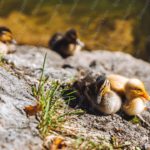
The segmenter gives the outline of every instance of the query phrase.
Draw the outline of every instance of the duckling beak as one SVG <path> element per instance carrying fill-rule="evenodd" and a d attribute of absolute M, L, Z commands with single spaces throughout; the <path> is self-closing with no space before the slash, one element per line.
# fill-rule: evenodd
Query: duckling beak
<path fill-rule="evenodd" d="M 17 44 L 17 41 L 13 39 L 11 42 L 13 44 Z"/>
<path fill-rule="evenodd" d="M 84 47 L 84 43 L 79 40 L 81 39 L 77 39 L 76 42 L 76 44 L 82 46 L 80 47 Z"/>
<path fill-rule="evenodd" d="M 147 100 L 150 101 L 150 97 L 148 93 L 146 91 L 143 93 L 143 97 Z"/>

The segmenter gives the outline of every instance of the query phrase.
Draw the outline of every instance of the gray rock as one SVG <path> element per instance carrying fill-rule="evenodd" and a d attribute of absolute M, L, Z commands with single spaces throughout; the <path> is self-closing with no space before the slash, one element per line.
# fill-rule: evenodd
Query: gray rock
<path fill-rule="evenodd" d="M 17 46 L 17 50 L 16 50 L 15 54 L 10 54 L 6 56 L 5 55 L 5 59 L 10 63 L 16 64 L 15 65 L 15 66 L 21 69 L 22 68 L 36 69 L 40 69 L 42 66 L 44 59 L 45 54 L 47 53 L 46 66 L 45 66 L 46 68 L 53 67 L 60 68 L 63 64 L 64 60 L 56 53 L 46 48 L 41 47 L 29 46 Z"/>
<path fill-rule="evenodd" d="M 0 67 L 0 149 L 7 150 L 16 149 L 14 150 L 19 150 L 23 148 L 28 149 L 36 150 L 40 149 L 41 145 L 41 140 L 39 137 L 38 132 L 35 127 L 37 124 L 35 120 L 34 119 L 30 120 L 27 118 L 25 113 L 22 109 L 26 106 L 35 104 L 35 100 L 31 95 L 31 88 L 26 84 L 24 80 L 18 78 L 12 75 L 4 69 Z"/>
<path fill-rule="evenodd" d="M 10 54 L 6 56 L 5 55 L 5 60 L 9 63 L 11 63 L 15 65 L 15 66 L 23 71 L 25 75 L 29 75 L 30 76 L 25 76 L 26 78 L 33 77 L 29 80 L 32 82 L 32 80 L 39 79 L 41 74 L 41 71 L 44 59 L 45 54 L 47 53 L 47 57 L 44 70 L 44 75 L 47 77 L 54 79 L 58 79 L 65 80 L 65 81 L 72 78 L 75 75 L 76 71 L 74 70 L 64 70 L 62 67 L 64 63 L 65 60 L 63 58 L 53 51 L 50 50 L 46 48 L 30 46 L 18 46 L 15 54 Z"/>
<path fill-rule="evenodd" d="M 18 46 L 16 53 L 8 55 L 5 58 L 7 61 L 15 64 L 17 68 L 24 72 L 25 79 L 30 79 L 30 83 L 38 79 L 41 73 L 40 69 L 42 65 L 45 53 L 47 52 L 47 58 L 45 70 L 43 74 L 51 79 L 59 79 L 63 81 L 70 79 L 75 76 L 78 72 L 78 68 L 88 69 L 96 72 L 109 74 L 114 73 L 120 74 L 129 77 L 136 77 L 142 80 L 145 84 L 150 93 L 150 84 L 149 86 L 150 78 L 150 64 L 139 59 L 137 59 L 127 54 L 120 52 L 96 51 L 92 52 L 88 52 L 84 51 L 74 56 L 68 57 L 67 59 L 63 59 L 56 53 L 45 48 L 40 48 L 28 46 Z M 32 131 L 28 125 L 29 120 L 27 119 L 22 111 L 23 106 L 34 102 L 34 99 L 30 95 L 30 91 L 24 80 L 20 80 L 13 76 L 9 74 L 3 69 L 2 73 L 0 75 L 0 82 L 6 83 L 0 85 L 0 97 L 1 107 L 6 106 L 0 110 L 1 114 L 0 121 L 7 125 L 2 127 L 3 135 L 2 139 L 0 143 L 4 144 L 6 146 L 7 138 L 10 143 L 16 145 L 21 144 L 21 142 L 18 142 L 18 137 L 23 141 L 22 144 L 27 143 L 30 141 L 32 149 L 35 149 L 34 146 L 37 148 L 39 143 L 41 142 L 37 135 L 36 138 L 33 138 Z M 145 145 L 149 145 L 150 137 L 150 132 L 149 128 L 145 126 L 135 125 L 128 121 L 120 114 L 116 114 L 113 116 L 106 116 L 98 115 L 86 114 L 79 117 L 75 117 L 69 122 L 65 125 L 74 130 L 77 135 L 80 135 L 94 139 L 97 137 L 102 137 L 109 138 L 113 135 L 120 139 L 122 141 L 128 141 L 132 142 L 131 146 L 137 146 L 142 147 Z M 143 115 L 146 121 L 150 122 L 150 111 L 146 111 Z M 71 66 L 67 68 L 62 68 L 63 64 Z M 6 116 L 11 116 L 8 120 Z M 35 131 L 35 126 L 31 128 Z M 12 135 L 8 138 L 9 133 Z M 22 140 L 24 136 L 26 140 Z M 34 122 L 32 118 L 30 121 Z M 37 138 L 39 140 L 34 140 Z"/>

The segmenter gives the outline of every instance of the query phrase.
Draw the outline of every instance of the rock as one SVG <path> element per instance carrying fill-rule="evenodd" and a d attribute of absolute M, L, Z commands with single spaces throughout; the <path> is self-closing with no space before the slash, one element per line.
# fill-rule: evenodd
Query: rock
<path fill-rule="evenodd" d="M 74 75 L 76 71 L 74 70 L 68 71 L 63 69 L 62 67 L 64 63 L 64 59 L 62 58 L 56 53 L 55 52 L 45 48 L 40 47 L 28 46 L 18 46 L 15 54 L 12 54 L 5 56 L 5 60 L 9 63 L 15 64 L 14 65 L 18 68 L 25 72 L 23 73 L 28 75 L 31 77 L 38 79 L 40 78 L 42 66 L 44 61 L 44 57 L 47 52 L 47 57 L 44 70 L 44 74 L 47 78 L 47 76 L 53 79 L 57 79 L 68 80 L 69 77 L 71 79 Z"/>
<path fill-rule="evenodd" d="M 50 49 L 40 47 L 30 46 L 17 46 L 17 48 L 16 53 L 5 56 L 5 59 L 10 63 L 12 63 L 17 67 L 21 69 L 22 68 L 36 69 L 40 69 L 42 66 L 44 59 L 45 54 L 47 53 L 46 66 L 45 66 L 46 68 L 53 67 L 60 68 L 63 64 L 64 60 L 57 54 L 55 52 L 48 50 Z"/>
<path fill-rule="evenodd" d="M 21 147 L 26 149 L 30 149 L 35 150 L 41 149 L 41 140 L 39 137 L 38 132 L 35 127 L 37 123 L 33 118 L 31 121 L 27 118 L 25 113 L 23 110 L 24 107 L 30 105 L 35 104 L 35 100 L 31 95 L 31 88 L 26 84 L 24 80 L 18 78 L 12 75 L 4 69 L 0 67 L 0 119 L 0 149 L 7 150 L 15 149 L 16 150 L 20 150 Z"/>
<path fill-rule="evenodd" d="M 24 78 L 32 82 L 35 80 L 38 80 L 41 74 L 41 69 L 45 53 L 47 53 L 47 59 L 45 68 L 44 75 L 52 79 L 59 79 L 65 81 L 72 78 L 77 74 L 80 67 L 86 70 L 87 69 L 91 70 L 95 72 L 110 74 L 111 73 L 115 73 L 123 75 L 129 77 L 136 77 L 142 80 L 145 84 L 150 93 L 150 87 L 149 83 L 150 79 L 150 64 L 139 59 L 137 59 L 127 54 L 120 52 L 97 51 L 91 52 L 83 51 L 76 55 L 63 59 L 56 53 L 45 48 L 40 48 L 32 46 L 17 46 L 17 52 L 9 55 L 4 58 L 8 61 L 12 63 L 23 72 Z M 20 80 L 4 70 L 5 69 L 0 69 L 0 79 L 1 83 L 6 83 L 0 86 L 0 92 L 1 96 L 0 102 L 2 103 L 0 107 L 5 107 L 2 109 L 0 109 L 1 116 L 0 121 L 5 123 L 5 126 L 1 126 L 3 136 L 4 137 L 0 136 L 0 144 L 4 144 L 5 149 L 10 149 L 9 145 L 13 144 L 16 145 L 12 148 L 14 149 L 19 145 L 17 144 L 24 145 L 26 143 L 27 150 L 30 142 L 32 150 L 40 147 L 41 141 L 38 136 L 34 137 L 31 131 L 35 130 L 36 123 L 34 123 L 33 119 L 29 120 L 22 111 L 22 108 L 26 105 L 31 104 L 35 101 L 31 94 L 30 88 L 23 79 Z M 146 145 L 149 145 L 150 137 L 150 131 L 148 127 L 144 126 L 137 125 L 127 121 L 121 113 L 116 114 L 113 116 L 106 116 L 91 114 L 86 113 L 86 114 L 79 117 L 74 116 L 70 121 L 66 122 L 65 126 L 67 129 L 71 129 L 70 132 L 74 131 L 76 135 L 81 136 L 87 137 L 94 140 L 98 140 L 100 138 L 104 138 L 109 139 L 113 136 L 117 137 L 121 142 L 128 141 L 132 143 L 130 148 L 138 146 L 142 148 Z M 143 115 L 146 121 L 150 122 L 150 112 L 148 109 Z M 29 128 L 29 124 L 30 121 L 35 125 L 31 128 L 33 129 Z M 6 116 L 11 116 L 9 120 L 8 119 Z M 8 137 L 10 133 L 11 137 Z M 9 141 L 5 140 L 9 138 Z M 63 68 L 62 66 L 67 66 Z M 18 138 L 20 140 L 18 143 Z M 4 112 L 6 115 L 5 117 Z"/>

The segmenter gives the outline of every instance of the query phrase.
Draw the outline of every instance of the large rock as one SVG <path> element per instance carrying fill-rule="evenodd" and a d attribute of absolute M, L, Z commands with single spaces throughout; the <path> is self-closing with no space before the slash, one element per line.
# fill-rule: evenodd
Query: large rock
<path fill-rule="evenodd" d="M 64 60 L 58 55 L 54 52 L 42 47 L 28 46 L 17 46 L 17 50 L 16 50 L 15 54 L 10 54 L 5 57 L 8 61 L 12 63 L 19 68 L 25 68 L 36 69 L 40 69 L 42 67 L 44 59 L 45 54 L 47 54 L 46 65 L 45 67 L 47 68 L 52 67 L 60 68 L 62 65 Z"/>
<path fill-rule="evenodd" d="M 30 82 L 39 79 L 41 72 L 41 68 L 43 61 L 45 53 L 47 53 L 47 58 L 45 70 L 44 75 L 49 77 L 53 79 L 60 79 L 64 81 L 68 80 L 75 76 L 78 72 L 78 68 L 82 67 L 83 68 L 92 70 L 95 72 L 105 73 L 108 74 L 112 73 L 116 73 L 130 77 L 136 77 L 142 80 L 145 84 L 150 93 L 150 84 L 149 86 L 150 78 L 150 64 L 141 60 L 135 58 L 127 54 L 120 52 L 97 51 L 93 52 L 88 52 L 84 51 L 74 56 L 70 57 L 66 59 L 62 59 L 58 54 L 45 48 L 40 48 L 28 46 L 18 46 L 16 53 L 6 56 L 5 59 L 9 62 L 14 63 L 17 68 L 24 72 L 25 80 L 30 78 Z M 150 129 L 146 126 L 142 126 L 133 124 L 125 119 L 122 115 L 116 113 L 113 117 L 111 116 L 106 116 L 90 114 L 86 114 L 80 117 L 75 117 L 66 124 L 67 127 L 72 130 L 78 135 L 88 137 L 92 139 L 103 137 L 106 138 L 111 138 L 112 135 L 124 141 L 131 141 L 130 149 L 135 146 L 139 146 L 143 148 L 143 146 L 150 144 Z M 6 125 L 11 123 L 15 124 L 15 130 L 11 129 L 12 132 L 18 136 L 24 137 L 25 135 L 25 130 L 29 136 L 26 137 L 24 143 L 28 141 L 31 137 L 31 142 L 34 148 L 34 142 L 39 140 L 38 137 L 32 139 L 32 130 L 29 130 L 27 125 L 23 130 L 20 126 L 22 119 L 25 123 L 29 121 L 22 112 L 21 106 L 27 103 L 31 103 L 35 100 L 29 101 L 33 98 L 26 98 L 30 95 L 26 88 L 26 90 L 22 90 L 23 88 L 17 90 L 17 84 L 19 84 L 19 87 L 25 87 L 20 85 L 21 83 L 24 85 L 24 81 L 19 81 L 16 77 L 9 75 L 13 80 L 8 81 L 7 84 L 5 82 L 5 88 L 0 88 L 2 95 L 1 97 L 3 105 L 8 107 L 1 112 L 4 113 L 6 112 L 9 117 L 9 113 L 12 118 L 10 122 L 4 114 L 1 118 L 2 122 L 4 121 Z M 146 111 L 143 115 L 146 121 L 150 123 L 150 112 Z M 6 131 L 7 125 L 6 127 L 1 128 L 4 129 L 3 135 L 7 137 L 10 131 Z M 7 74 L 0 77 L 3 81 L 7 79 Z M 7 145 L 2 137 L 3 144 Z M 21 122 L 16 124 L 12 121 L 14 121 Z M 10 91 L 15 89 L 14 90 L 11 95 Z M 61 67 L 65 65 L 65 69 Z M 8 85 L 10 90 L 7 89 Z M 18 138 L 14 139 L 15 142 Z M 8 108 L 12 106 L 12 109 Z M 21 116 L 19 117 L 15 117 L 13 116 Z M 11 140 L 7 143 L 11 143 Z M 14 99 L 14 94 L 16 96 Z M 34 140 L 37 138 L 38 140 Z"/>
<path fill-rule="evenodd" d="M 34 78 L 39 79 L 41 74 L 41 70 L 43 65 L 45 54 L 47 54 L 45 66 L 44 70 L 44 74 L 47 78 L 47 76 L 53 79 L 57 79 L 68 80 L 69 77 L 71 79 L 74 75 L 76 71 L 74 70 L 68 71 L 63 69 L 62 67 L 64 63 L 65 60 L 60 56 L 56 53 L 48 49 L 40 47 L 28 46 L 18 46 L 15 54 L 12 54 L 5 56 L 5 61 L 6 59 L 8 63 L 10 63 L 14 64 L 17 68 L 21 69 L 24 73 L 26 75 L 26 74 Z"/>
<path fill-rule="evenodd" d="M 6 150 L 10 150 L 15 149 L 15 150 L 26 149 L 39 150 L 41 149 L 41 145 L 42 143 L 40 138 L 39 137 L 38 132 L 36 129 L 37 122 L 34 119 L 30 120 L 27 118 L 25 113 L 23 110 L 25 106 L 31 105 L 35 103 L 35 99 L 31 96 L 31 88 L 27 85 L 25 81 L 16 77 L 12 75 L 4 69 L 0 67 L 0 149 Z"/>

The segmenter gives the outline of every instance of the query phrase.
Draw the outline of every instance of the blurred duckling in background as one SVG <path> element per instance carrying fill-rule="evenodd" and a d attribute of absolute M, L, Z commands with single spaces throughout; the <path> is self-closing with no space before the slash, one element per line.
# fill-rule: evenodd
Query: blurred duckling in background
<path fill-rule="evenodd" d="M 71 56 L 75 54 L 81 50 L 84 46 L 84 43 L 79 40 L 78 38 L 77 31 L 75 29 L 72 29 L 68 30 L 65 34 L 59 33 L 55 33 L 52 37 L 49 42 L 49 48 L 50 48 L 61 55 L 64 59 L 65 58 L 69 56 Z"/>
<path fill-rule="evenodd" d="M 141 114 L 146 108 L 146 104 L 150 99 L 149 95 L 146 90 L 144 85 L 143 82 L 138 79 L 131 79 L 126 83 L 125 88 L 125 94 L 127 99 L 125 103 L 123 105 L 123 110 L 127 115 L 132 116 Z"/>
<path fill-rule="evenodd" d="M 125 94 L 125 86 L 129 79 L 129 78 L 116 74 L 111 74 L 107 76 L 108 79 L 110 83 L 111 89 L 117 93 L 118 94 L 122 96 L 126 95 Z"/>
<path fill-rule="evenodd" d="M 15 51 L 16 45 L 15 47 L 16 43 L 16 42 L 13 37 L 11 30 L 6 27 L 0 27 L 0 53 L 3 55 L 10 53 L 16 52 Z"/>
<path fill-rule="evenodd" d="M 53 48 L 53 47 L 57 41 L 58 41 L 63 38 L 63 34 L 59 32 L 58 32 L 54 34 L 51 38 L 48 44 L 49 47 Z"/>
<path fill-rule="evenodd" d="M 89 88 L 91 87 L 85 89 L 84 93 L 87 99 L 92 105 L 93 108 L 99 111 L 104 114 L 108 115 L 113 114 L 120 110 L 122 103 L 121 98 L 114 92 L 110 89 L 110 83 L 108 79 L 107 79 L 105 75 L 100 75 L 96 80 L 95 85 L 96 97 L 94 100 L 93 98 L 90 94 L 90 91 L 94 89 Z"/>

